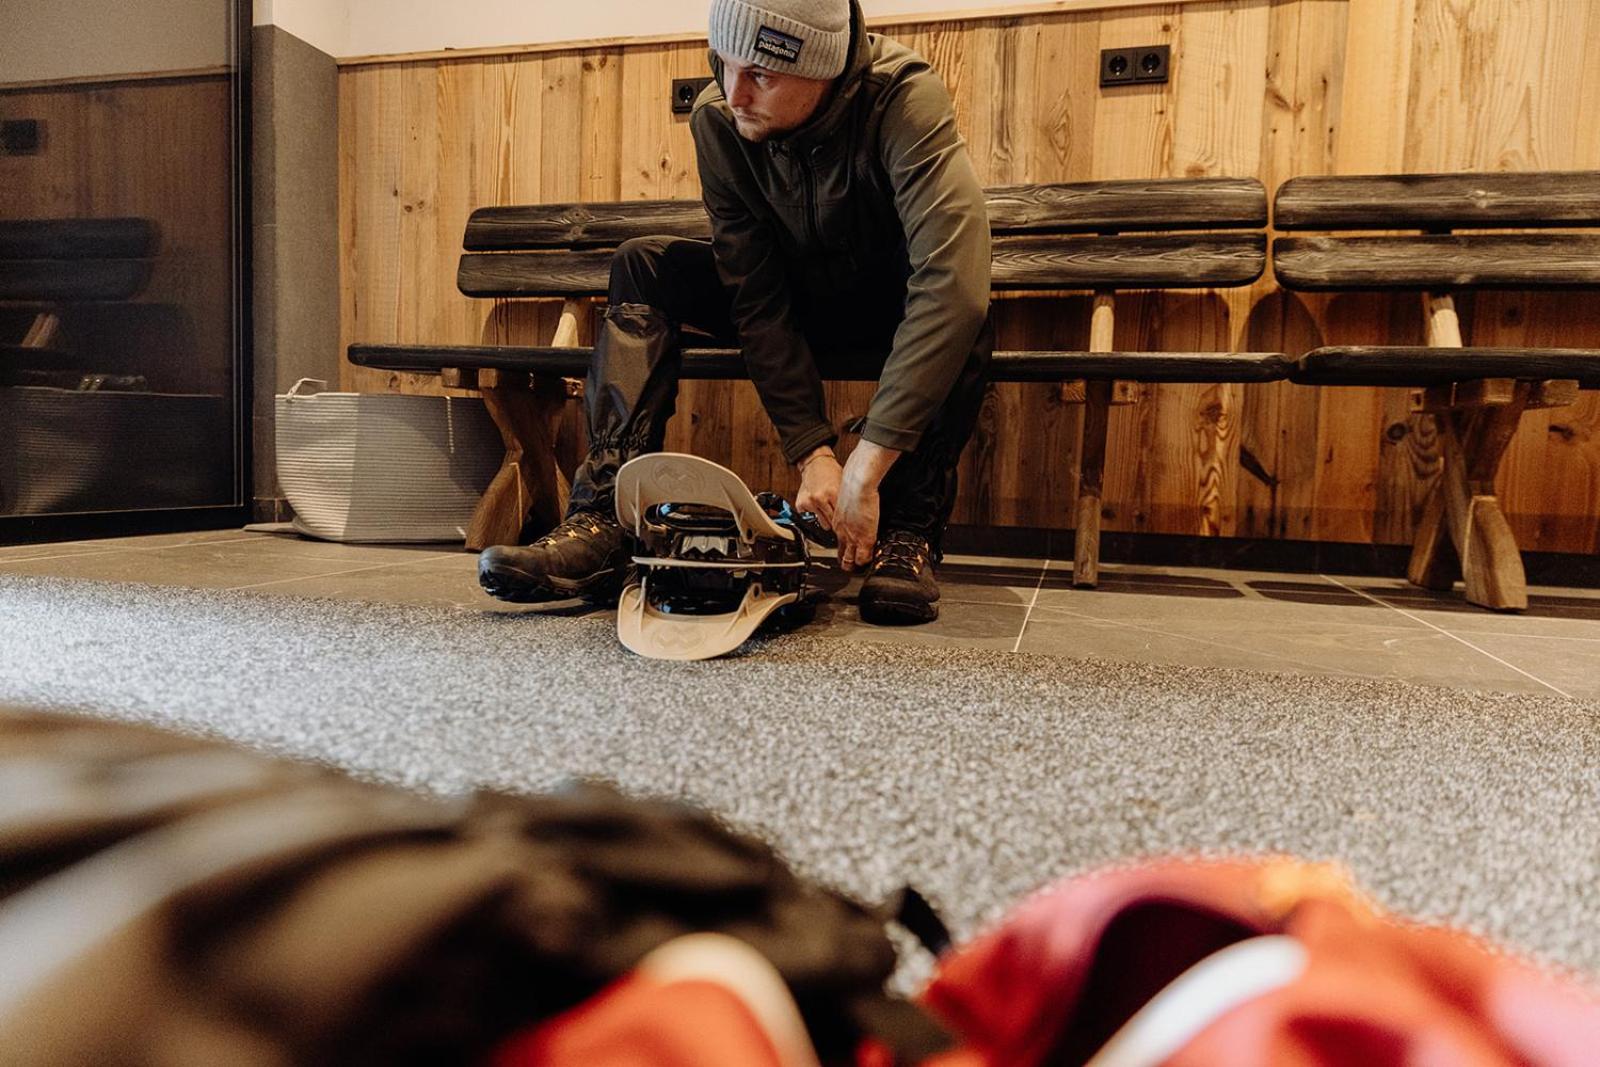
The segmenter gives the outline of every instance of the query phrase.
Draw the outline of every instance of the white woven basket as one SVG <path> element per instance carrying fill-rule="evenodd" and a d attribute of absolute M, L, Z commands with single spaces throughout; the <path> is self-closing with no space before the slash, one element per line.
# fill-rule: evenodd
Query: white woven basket
<path fill-rule="evenodd" d="M 475 399 L 367 393 L 310 393 L 304 387 L 326 383 L 304 378 L 287 393 L 276 396 L 276 441 L 279 482 L 295 513 L 294 527 L 308 536 L 335 541 L 395 542 L 462 541 L 476 505 L 502 463 L 504 443 L 481 401 Z"/>

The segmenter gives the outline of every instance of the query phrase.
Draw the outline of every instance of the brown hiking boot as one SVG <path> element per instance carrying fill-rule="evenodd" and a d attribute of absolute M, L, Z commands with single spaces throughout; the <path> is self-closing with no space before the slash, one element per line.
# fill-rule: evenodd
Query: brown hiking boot
<path fill-rule="evenodd" d="M 907 530 L 890 530 L 879 542 L 859 598 L 859 611 L 864 622 L 885 625 L 906 625 L 930 622 L 938 617 L 939 591 L 933 575 L 932 549 L 927 538 Z"/>
<path fill-rule="evenodd" d="M 620 594 L 630 562 L 625 533 L 613 518 L 594 512 L 578 512 L 528 546 L 493 546 L 481 552 L 478 567 L 480 585 L 491 595 L 502 600 L 525 603 L 580 597 L 601 602 L 614 601 Z"/>

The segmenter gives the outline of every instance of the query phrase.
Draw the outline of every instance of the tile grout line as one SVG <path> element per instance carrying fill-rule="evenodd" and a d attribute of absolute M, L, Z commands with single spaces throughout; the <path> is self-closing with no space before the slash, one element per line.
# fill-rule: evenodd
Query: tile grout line
<path fill-rule="evenodd" d="M 1046 557 L 1041 568 L 1041 572 L 1032 597 L 1015 642 L 1011 651 L 1015 653 L 1020 652 L 1020 647 L 1032 614 L 1037 603 L 1049 567 L 1052 561 Z"/>
<path fill-rule="evenodd" d="M 0 553 L 0 565 L 64 559 L 75 559 L 115 553 L 119 551 L 130 552 L 152 552 L 172 548 L 200 547 L 214 545 L 243 543 L 260 539 L 256 537 L 211 541 L 193 542 L 171 545 L 135 546 L 126 545 L 112 546 L 84 552 L 34 556 L 7 557 Z M 80 544 L 86 542 L 66 542 L 62 544 Z"/>
<path fill-rule="evenodd" d="M 1076 612 L 1063 608 L 1046 608 L 1047 611 L 1055 611 L 1083 621 L 1128 629 L 1133 631 L 1197 644 L 1206 645 L 1281 661 L 1298 669 L 1298 673 L 1381 680 L 1386 676 L 1350 671 L 1330 671 L 1305 660 L 1277 653 L 1233 645 L 1201 637 L 1167 631 L 1151 626 Z M 1237 669 L 1264 670 L 1268 669 L 1252 667 Z M 1150 662 L 1143 660 L 1131 660 L 1127 662 Z M 1289 668 L 1281 668 L 1286 673 Z"/>
<path fill-rule="evenodd" d="M 1571 694 L 1524 669 L 1519 667 L 1454 633 L 1394 605 L 1381 600 L 1362 590 L 1351 586 L 1327 575 L 1318 575 L 1325 580 L 1391 609 L 1454 640 L 1534 681 L 1555 693 L 1569 699 L 1575 699 Z"/>
<path fill-rule="evenodd" d="M 442 559 L 455 557 L 457 553 L 443 553 L 438 555 L 428 555 L 418 559 L 395 563 L 377 564 L 345 570 L 273 580 L 245 585 L 222 587 L 228 591 L 236 591 L 261 588 L 266 586 L 339 577 L 373 570 L 402 567 Z"/>

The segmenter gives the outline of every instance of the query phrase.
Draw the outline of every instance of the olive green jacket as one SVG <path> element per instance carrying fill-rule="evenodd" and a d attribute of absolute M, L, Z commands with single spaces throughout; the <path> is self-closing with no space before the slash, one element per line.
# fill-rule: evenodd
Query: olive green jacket
<path fill-rule="evenodd" d="M 852 43 L 845 71 L 808 123 L 783 137 L 753 144 L 738 134 L 720 85 L 723 67 L 714 52 L 710 60 L 717 79 L 697 100 L 691 122 L 719 272 L 732 293 L 733 318 L 749 371 L 791 463 L 836 437 L 827 417 L 821 377 L 796 314 L 796 286 L 814 303 L 829 293 L 848 295 L 882 289 L 884 278 L 905 279 L 904 311 L 863 430 L 864 439 L 895 450 L 912 451 L 943 404 L 971 351 L 988 313 L 990 293 L 990 234 L 983 192 L 956 124 L 948 91 L 926 60 L 898 43 L 866 32 L 859 4 L 852 0 Z"/>

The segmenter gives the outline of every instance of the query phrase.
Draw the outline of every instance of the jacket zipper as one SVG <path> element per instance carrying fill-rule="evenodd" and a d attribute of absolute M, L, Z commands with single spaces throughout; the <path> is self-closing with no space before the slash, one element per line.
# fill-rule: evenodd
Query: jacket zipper
<path fill-rule="evenodd" d="M 820 226 L 817 219 L 817 209 L 815 183 L 815 174 L 810 162 L 809 155 L 799 161 L 805 176 L 806 200 L 806 209 L 808 229 L 813 249 L 819 252 L 823 249 L 820 233 Z"/>

